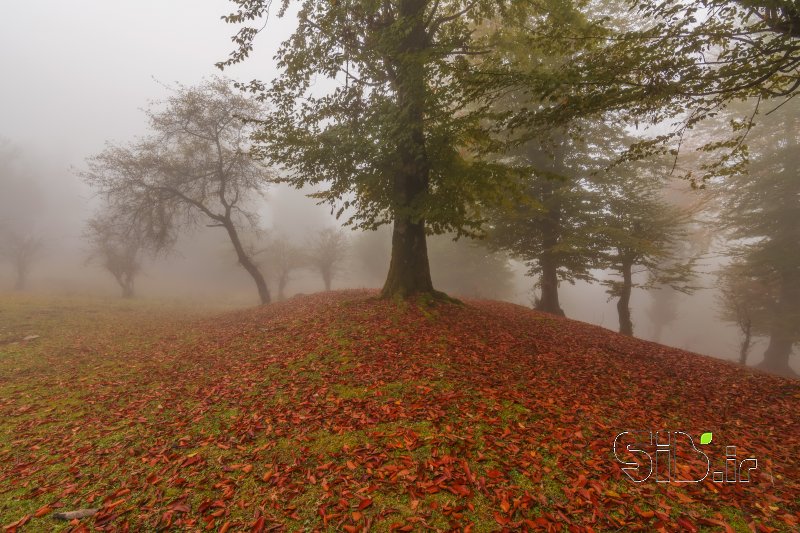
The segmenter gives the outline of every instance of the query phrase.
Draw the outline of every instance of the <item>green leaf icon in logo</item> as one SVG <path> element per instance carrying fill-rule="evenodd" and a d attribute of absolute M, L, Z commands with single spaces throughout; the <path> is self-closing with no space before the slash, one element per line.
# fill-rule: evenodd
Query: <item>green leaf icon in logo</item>
<path fill-rule="evenodd" d="M 701 434 L 700 443 L 704 445 L 709 444 L 712 440 L 712 433 L 710 432 L 709 432 Z"/>

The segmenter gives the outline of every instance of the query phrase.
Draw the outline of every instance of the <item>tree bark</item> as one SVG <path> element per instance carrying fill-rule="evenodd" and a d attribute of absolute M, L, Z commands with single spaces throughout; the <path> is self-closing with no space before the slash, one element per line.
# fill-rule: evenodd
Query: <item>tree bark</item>
<path fill-rule="evenodd" d="M 132 277 L 121 274 L 117 271 L 111 271 L 112 274 L 120 287 L 121 291 L 121 295 L 123 299 L 129 299 L 133 298 L 134 294 L 134 283 Z"/>
<path fill-rule="evenodd" d="M 545 252 L 541 262 L 542 273 L 541 284 L 541 297 L 537 300 L 536 307 L 537 310 L 561 316 L 565 316 L 564 312 L 560 307 L 558 291 L 558 283 L 557 263 Z"/>
<path fill-rule="evenodd" d="M 415 212 L 429 189 L 430 168 L 426 148 L 424 118 L 426 94 L 425 64 L 424 53 L 430 47 L 426 33 L 425 16 L 426 0 L 400 0 L 399 5 L 399 19 L 407 24 L 393 59 L 393 80 L 397 95 L 397 106 L 398 118 L 394 136 L 397 142 L 397 154 L 398 164 L 393 175 L 393 210 L 394 224 L 390 267 L 381 296 L 388 298 L 399 297 L 403 298 L 420 293 L 434 293 L 427 251 L 425 219 Z"/>
<path fill-rule="evenodd" d="M 552 251 L 559 244 L 560 224 L 560 207 L 555 205 L 550 208 L 542 225 L 543 237 L 543 254 L 541 260 L 542 277 L 541 282 L 541 296 L 537 303 L 536 309 L 548 313 L 565 316 L 564 312 L 560 307 L 558 291 L 559 284 L 558 275 L 558 262 Z"/>
<path fill-rule="evenodd" d="M 270 294 L 265 279 L 258 268 L 248 255 L 245 250 L 242 244 L 235 226 L 232 221 L 226 219 L 222 224 L 225 228 L 234 247 L 239 263 L 248 273 L 253 279 L 256 284 L 261 304 L 265 305 L 271 302 Z"/>
<path fill-rule="evenodd" d="M 742 325 L 743 334 L 743 338 L 740 347 L 740 364 L 746 366 L 747 360 L 751 345 L 752 341 L 752 323 L 748 318 Z"/>
<path fill-rule="evenodd" d="M 796 276 L 795 272 L 784 272 L 782 277 L 780 294 L 771 320 L 770 341 L 764 356 L 764 361 L 757 367 L 769 372 L 787 376 L 795 376 L 796 374 L 789 365 L 789 361 L 793 345 L 796 340 L 795 326 L 788 317 L 793 316 L 792 309 L 797 301 L 800 300 L 800 284 L 794 282 Z"/>
<path fill-rule="evenodd" d="M 413 223 L 406 219 L 395 220 L 392 241 L 392 254 L 389 271 L 382 293 L 383 297 L 400 297 L 404 298 L 417 293 L 433 293 L 433 285 L 431 280 L 424 223 Z"/>
<path fill-rule="evenodd" d="M 330 270 L 326 269 L 322 269 L 321 273 L 326 291 L 331 291 L 332 283 L 332 273 Z"/>
<path fill-rule="evenodd" d="M 134 289 L 132 283 L 127 283 L 123 285 L 122 290 L 122 297 L 125 299 L 132 299 L 134 296 Z"/>
<path fill-rule="evenodd" d="M 763 370 L 785 376 L 792 376 L 796 374 L 789 365 L 789 359 L 792 352 L 793 343 L 791 339 L 786 338 L 779 333 L 773 333 L 770 337 L 770 342 L 764 354 L 764 361 L 757 367 Z"/>
<path fill-rule="evenodd" d="M 621 271 L 623 278 L 623 282 L 617 306 L 619 321 L 619 332 L 624 335 L 633 336 L 633 326 L 630 309 L 630 301 L 632 289 L 632 263 L 625 261 L 622 264 Z"/>

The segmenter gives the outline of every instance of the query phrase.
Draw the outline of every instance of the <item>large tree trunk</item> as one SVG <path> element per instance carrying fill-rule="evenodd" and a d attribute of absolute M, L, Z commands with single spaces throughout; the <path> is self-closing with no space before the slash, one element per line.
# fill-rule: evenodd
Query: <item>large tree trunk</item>
<path fill-rule="evenodd" d="M 630 301 L 632 289 L 632 264 L 629 262 L 622 262 L 621 272 L 623 277 L 623 283 L 621 288 L 620 297 L 617 303 L 617 307 L 619 319 L 619 332 L 624 335 L 633 336 L 633 326 L 630 309 Z"/>
<path fill-rule="evenodd" d="M 424 223 L 415 224 L 406 219 L 395 220 L 392 241 L 392 254 L 389 272 L 383 290 L 383 297 L 406 297 L 416 293 L 429 293 L 433 291 L 433 285 L 431 280 Z"/>
<path fill-rule="evenodd" d="M 558 275 L 556 263 L 546 252 L 541 262 L 542 273 L 541 284 L 541 295 L 536 304 L 536 309 L 545 312 L 562 316 L 566 316 L 564 312 L 560 307 L 558 291 Z"/>
<path fill-rule="evenodd" d="M 536 309 L 548 313 L 565 316 L 564 312 L 560 307 L 558 291 L 559 282 L 558 277 L 558 261 L 552 252 L 559 243 L 561 224 L 561 207 L 552 199 L 552 204 L 548 210 L 547 215 L 542 225 L 543 237 L 543 254 L 541 260 L 542 277 L 541 282 L 541 296 L 537 303 Z M 551 184 L 548 184 L 544 195 L 553 195 Z"/>
<path fill-rule="evenodd" d="M 796 339 L 793 335 L 793 331 L 796 326 L 791 323 L 792 308 L 800 298 L 800 287 L 792 283 L 795 272 L 784 274 L 781 284 L 780 296 L 776 306 L 772 320 L 769 344 L 764 354 L 764 359 L 758 368 L 774 373 L 786 376 L 792 376 L 796 375 L 789 365 L 793 345 Z"/>
<path fill-rule="evenodd" d="M 234 224 L 229 220 L 223 223 L 223 224 L 228 233 L 230 239 L 234 247 L 239 263 L 248 273 L 253 279 L 257 287 L 261 305 L 269 304 L 271 300 L 269 291 L 265 280 L 258 268 L 248 255 L 245 250 L 241 242 Z"/>
<path fill-rule="evenodd" d="M 784 337 L 778 333 L 772 333 L 769 344 L 764 354 L 764 361 L 757 367 L 769 372 L 787 376 L 796 375 L 789 365 L 789 359 L 792 352 L 793 342 L 789 339 Z"/>
<path fill-rule="evenodd" d="M 394 226 L 390 267 L 382 293 L 383 297 L 406 297 L 419 293 L 432 293 L 433 289 L 427 252 L 425 220 L 415 215 L 414 211 L 419 208 L 419 202 L 428 193 L 430 169 L 426 150 L 424 120 L 426 89 L 424 54 L 429 46 L 425 26 L 425 16 L 426 0 L 399 0 L 399 19 L 406 23 L 406 32 L 400 40 L 393 62 L 398 114 L 397 126 L 394 132 L 397 148 L 398 163 L 393 176 L 393 205 Z"/>

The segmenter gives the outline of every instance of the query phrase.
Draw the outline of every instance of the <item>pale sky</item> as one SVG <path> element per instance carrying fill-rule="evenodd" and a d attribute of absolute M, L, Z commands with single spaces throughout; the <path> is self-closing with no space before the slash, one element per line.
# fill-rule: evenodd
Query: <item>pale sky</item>
<path fill-rule="evenodd" d="M 227 0 L 0 0 L 0 111 L 0 135 L 24 146 L 35 146 L 38 155 L 78 166 L 84 157 L 101 150 L 106 139 L 123 142 L 144 131 L 145 121 L 140 109 L 150 100 L 163 98 L 167 91 L 157 82 L 195 84 L 204 77 L 219 74 L 213 63 L 225 58 L 234 46 L 230 39 L 237 29 L 219 19 L 236 7 Z M 292 31 L 293 21 L 273 17 L 257 42 L 256 52 L 246 64 L 226 71 L 225 75 L 238 79 L 271 79 L 276 72 L 272 58 L 278 45 Z"/>

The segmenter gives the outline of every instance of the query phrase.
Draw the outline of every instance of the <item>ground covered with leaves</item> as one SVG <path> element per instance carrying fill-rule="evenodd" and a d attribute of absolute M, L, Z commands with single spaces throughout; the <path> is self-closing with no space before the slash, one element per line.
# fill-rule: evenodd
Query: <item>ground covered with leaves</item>
<path fill-rule="evenodd" d="M 400 303 L 378 300 L 372 292 L 351 291 L 302 297 L 260 309 L 200 316 L 144 303 L 57 302 L 6 297 L 0 298 L 0 525 L 10 531 L 94 530 L 333 531 L 491 531 L 528 529 L 554 531 L 797 531 L 800 514 L 799 384 L 708 358 L 621 336 L 604 329 L 498 302 L 455 304 Z M 623 430 L 667 430 L 714 434 L 712 443 L 702 446 L 715 468 L 723 468 L 727 444 L 737 446 L 737 456 L 759 459 L 750 483 L 665 483 L 629 481 L 613 456 L 612 441 Z M 94 516 L 57 523 L 55 513 L 96 508 Z"/>

